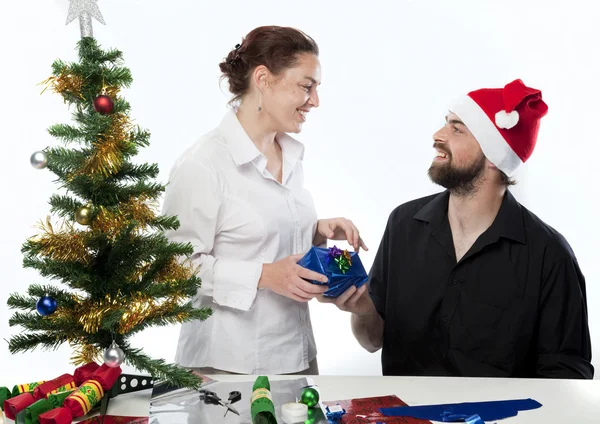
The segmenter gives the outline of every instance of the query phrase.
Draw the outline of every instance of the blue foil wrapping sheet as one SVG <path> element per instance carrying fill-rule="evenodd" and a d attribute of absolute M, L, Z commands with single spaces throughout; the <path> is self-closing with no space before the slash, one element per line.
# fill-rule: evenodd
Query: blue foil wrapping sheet
<path fill-rule="evenodd" d="M 510 400 L 479 402 L 470 402 L 450 404 L 397 407 L 395 408 L 381 408 L 381 413 L 390 417 L 409 417 L 433 421 L 452 422 L 465 422 L 478 423 L 503 419 L 516 416 L 521 411 L 536 409 L 542 406 L 540 403 L 532 399 L 521 399 L 517 400 Z"/>
<path fill-rule="evenodd" d="M 344 274 L 338 265 L 330 255 L 327 248 L 312 247 L 303 257 L 298 263 L 301 266 L 317 273 L 327 276 L 329 281 L 328 283 L 324 283 L 314 280 L 310 280 L 311 283 L 322 285 L 328 285 L 329 289 L 323 295 L 327 297 L 336 298 L 353 285 L 358 289 L 368 280 L 368 275 L 357 253 L 349 251 L 352 265 Z"/>

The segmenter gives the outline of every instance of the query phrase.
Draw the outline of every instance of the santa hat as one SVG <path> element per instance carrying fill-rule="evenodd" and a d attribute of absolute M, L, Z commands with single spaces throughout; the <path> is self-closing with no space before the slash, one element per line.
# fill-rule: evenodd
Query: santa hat
<path fill-rule="evenodd" d="M 548 107 L 542 99 L 541 91 L 525 86 L 522 80 L 518 79 L 501 88 L 486 88 L 473 91 L 454 102 L 450 107 L 450 111 L 457 115 L 471 132 L 479 143 L 486 158 L 498 168 L 510 177 L 531 155 L 536 143 L 541 118 L 547 114 Z"/>

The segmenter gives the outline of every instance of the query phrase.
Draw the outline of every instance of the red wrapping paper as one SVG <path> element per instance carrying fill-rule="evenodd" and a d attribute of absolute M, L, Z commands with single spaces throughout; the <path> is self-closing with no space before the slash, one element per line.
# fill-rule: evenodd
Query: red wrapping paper
<path fill-rule="evenodd" d="M 4 406 L 4 413 L 6 417 L 12 420 L 15 420 L 17 414 L 31 405 L 35 402 L 34 396 L 30 393 L 26 392 L 5 401 Z"/>
<path fill-rule="evenodd" d="M 34 389 L 33 395 L 36 401 L 37 400 L 47 397 L 51 392 L 68 384 L 73 382 L 74 380 L 73 376 L 69 374 L 64 374 L 59 377 L 42 384 Z"/>
<path fill-rule="evenodd" d="M 86 381 L 92 378 L 92 375 L 101 367 L 97 363 L 93 362 L 89 363 L 79 367 L 75 370 L 74 375 L 75 384 L 78 386 L 82 385 Z"/>
<path fill-rule="evenodd" d="M 71 424 L 73 419 L 71 412 L 68 408 L 60 407 L 62 408 L 57 408 L 40 415 L 38 418 L 40 424 Z"/>
<path fill-rule="evenodd" d="M 381 408 L 407 406 L 406 403 L 394 395 L 385 396 L 322 402 L 324 405 L 329 406 L 339 405 L 346 410 L 346 414 L 341 417 L 340 424 L 373 424 L 380 422 L 390 424 L 432 424 L 430 421 L 405 417 L 386 417 L 378 410 Z"/>

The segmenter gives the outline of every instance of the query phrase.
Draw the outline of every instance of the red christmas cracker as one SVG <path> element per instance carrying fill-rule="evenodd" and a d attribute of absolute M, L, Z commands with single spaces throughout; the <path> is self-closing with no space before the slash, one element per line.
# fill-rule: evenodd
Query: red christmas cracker
<path fill-rule="evenodd" d="M 73 418 L 78 418 L 85 415 L 97 404 L 98 404 L 104 395 L 104 390 L 99 382 L 95 380 L 88 380 L 73 393 L 65 399 L 63 406 L 71 411 Z"/>
<path fill-rule="evenodd" d="M 106 391 L 110 390 L 120 375 L 122 371 L 120 367 L 112 368 L 104 364 L 93 373 L 90 379 L 86 381 L 76 390 L 64 400 L 63 408 L 58 408 L 50 412 L 58 411 L 51 415 L 43 414 L 39 416 L 40 424 L 70 424 L 74 418 L 79 418 L 85 415 L 100 402 Z"/>
<path fill-rule="evenodd" d="M 35 402 L 34 396 L 30 393 L 26 392 L 5 401 L 4 406 L 4 412 L 6 417 L 12 420 L 16 420 L 17 414 L 31 405 Z"/>
<path fill-rule="evenodd" d="M 81 385 L 86 381 L 92 378 L 92 375 L 101 367 L 97 363 L 93 362 L 84 365 L 77 368 L 74 373 L 74 377 L 75 383 L 77 387 Z"/>
<path fill-rule="evenodd" d="M 33 393 L 35 400 L 46 398 L 49 394 L 53 394 L 62 391 L 66 391 L 71 390 L 76 388 L 73 375 L 68 374 L 63 374 L 61 376 L 42 384 L 34 389 Z"/>
<path fill-rule="evenodd" d="M 95 371 L 91 379 L 98 381 L 104 390 L 106 391 L 110 390 L 122 372 L 121 367 L 110 367 L 104 364 Z"/>
<path fill-rule="evenodd" d="M 39 415 L 38 419 L 40 424 L 71 424 L 73 418 L 70 410 L 66 408 L 57 408 Z"/>

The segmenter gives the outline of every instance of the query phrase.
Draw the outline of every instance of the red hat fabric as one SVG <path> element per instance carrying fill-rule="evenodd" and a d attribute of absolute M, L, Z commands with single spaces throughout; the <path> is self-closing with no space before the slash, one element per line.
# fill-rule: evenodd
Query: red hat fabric
<path fill-rule="evenodd" d="M 542 94 L 540 90 L 525 86 L 522 80 L 518 79 L 508 84 L 503 88 L 485 88 L 473 91 L 454 102 L 450 107 L 450 111 L 456 114 L 464 123 L 478 141 L 486 158 L 507 175 L 512 176 L 521 165 L 528 160 L 532 153 L 536 144 L 541 118 L 547 114 L 548 107 L 542 99 Z"/>

